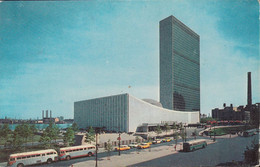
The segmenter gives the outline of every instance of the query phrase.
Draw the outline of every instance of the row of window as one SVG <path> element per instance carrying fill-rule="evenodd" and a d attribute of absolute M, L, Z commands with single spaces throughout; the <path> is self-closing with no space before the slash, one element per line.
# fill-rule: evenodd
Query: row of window
<path fill-rule="evenodd" d="M 72 152 L 86 150 L 95 149 L 95 147 L 89 147 L 87 148 L 82 148 L 71 150 L 60 151 L 62 152 L 60 153 L 68 152 Z"/>
<path fill-rule="evenodd" d="M 31 155 L 18 157 L 16 159 L 18 160 L 22 159 L 31 158 L 43 156 L 44 156 L 47 154 L 36 154 L 35 155 Z M 56 152 L 49 152 L 51 153 L 47 153 L 48 156 L 49 155 L 56 154 Z M 14 161 L 15 159 L 15 158 L 12 158 L 9 160 Z"/>

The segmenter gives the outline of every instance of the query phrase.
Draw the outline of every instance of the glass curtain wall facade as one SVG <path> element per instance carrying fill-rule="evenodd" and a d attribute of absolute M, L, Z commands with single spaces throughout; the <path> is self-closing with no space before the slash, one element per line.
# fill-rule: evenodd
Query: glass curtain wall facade
<path fill-rule="evenodd" d="M 200 111 L 200 37 L 193 31 L 173 16 L 170 16 L 160 22 L 160 101 L 164 108 L 176 110 L 181 111 Z"/>

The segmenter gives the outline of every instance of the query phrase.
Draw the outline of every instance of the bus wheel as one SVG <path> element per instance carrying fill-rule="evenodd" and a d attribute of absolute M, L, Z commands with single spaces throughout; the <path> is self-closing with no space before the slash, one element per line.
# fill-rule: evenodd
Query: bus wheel
<path fill-rule="evenodd" d="M 68 156 L 67 155 L 66 160 L 70 160 L 71 158 L 72 157 Z"/>
<path fill-rule="evenodd" d="M 89 151 L 88 156 L 92 156 L 93 155 L 91 151 L 90 153 Z"/>
<path fill-rule="evenodd" d="M 52 159 L 50 157 L 47 161 L 47 165 L 48 164 L 52 163 Z"/>
<path fill-rule="evenodd" d="M 24 167 L 24 164 L 22 163 L 20 163 L 16 166 L 19 167 Z"/>
<path fill-rule="evenodd" d="M 205 148 L 205 146 L 204 144 L 202 148 Z"/>
<path fill-rule="evenodd" d="M 195 151 L 195 148 L 193 148 L 192 151 Z"/>

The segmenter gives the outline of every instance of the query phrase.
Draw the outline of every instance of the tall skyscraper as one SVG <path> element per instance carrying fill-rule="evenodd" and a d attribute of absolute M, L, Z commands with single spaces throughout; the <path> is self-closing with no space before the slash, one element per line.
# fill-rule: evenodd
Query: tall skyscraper
<path fill-rule="evenodd" d="M 170 16 L 160 21 L 160 101 L 165 109 L 166 108 L 181 111 L 200 111 L 200 38 L 198 34 L 197 34 L 184 24 L 173 16 Z"/>

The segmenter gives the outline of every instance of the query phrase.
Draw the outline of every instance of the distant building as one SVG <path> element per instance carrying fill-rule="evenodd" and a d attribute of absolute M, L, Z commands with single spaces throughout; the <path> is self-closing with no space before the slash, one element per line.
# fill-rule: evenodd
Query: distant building
<path fill-rule="evenodd" d="M 250 112 L 246 111 L 244 107 L 245 106 L 233 107 L 232 103 L 230 106 L 226 106 L 225 102 L 222 109 L 217 108 L 213 109 L 212 110 L 212 118 L 213 118 L 219 121 L 224 120 L 229 121 L 233 120 L 233 121 L 237 120 L 241 121 L 245 121 L 249 122 L 250 120 Z"/>
<path fill-rule="evenodd" d="M 160 21 L 160 101 L 164 108 L 179 111 L 200 111 L 200 36 L 173 16 L 170 16 Z"/>

